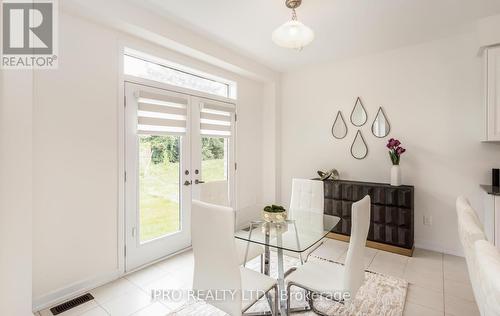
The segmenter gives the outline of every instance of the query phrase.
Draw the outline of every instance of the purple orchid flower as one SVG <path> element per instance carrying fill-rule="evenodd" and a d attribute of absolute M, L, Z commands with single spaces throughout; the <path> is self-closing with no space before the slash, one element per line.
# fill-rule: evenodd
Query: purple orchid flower
<path fill-rule="evenodd" d="M 390 149 L 394 147 L 395 141 L 395 139 L 391 138 L 388 142 L 387 146 L 386 144 L 387 148 L 388 148 Z"/>
<path fill-rule="evenodd" d="M 406 149 L 400 146 L 402 144 L 401 143 L 398 139 L 390 138 L 386 146 L 389 150 L 389 154 L 393 165 L 399 165 L 401 155 L 406 152 Z"/>

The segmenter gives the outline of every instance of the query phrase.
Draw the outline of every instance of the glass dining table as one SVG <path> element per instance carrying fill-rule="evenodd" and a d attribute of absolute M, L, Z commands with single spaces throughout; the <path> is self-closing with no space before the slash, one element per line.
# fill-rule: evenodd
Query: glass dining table
<path fill-rule="evenodd" d="M 252 221 L 246 227 L 235 232 L 235 238 L 248 242 L 245 258 L 246 264 L 248 251 L 250 243 L 263 245 L 265 249 L 264 256 L 264 273 L 270 276 L 270 251 L 272 247 L 277 253 L 278 286 L 280 291 L 280 315 L 288 315 L 286 308 L 285 279 L 286 273 L 284 270 L 284 251 L 296 253 L 302 264 L 308 258 L 304 258 L 304 253 L 314 246 L 325 237 L 340 221 L 339 217 L 323 214 L 317 211 L 301 210 L 290 210 L 289 212 L 293 217 L 281 223 L 275 223 L 264 221 Z"/>

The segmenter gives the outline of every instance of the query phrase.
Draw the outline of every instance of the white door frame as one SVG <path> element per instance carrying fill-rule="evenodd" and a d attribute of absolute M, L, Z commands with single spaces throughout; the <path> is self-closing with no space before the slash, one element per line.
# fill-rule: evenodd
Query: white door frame
<path fill-rule="evenodd" d="M 228 102 L 223 102 L 206 98 L 198 97 L 192 97 L 192 128 L 193 134 L 197 137 L 193 137 L 191 142 L 192 146 L 192 170 L 199 169 L 201 173 L 193 176 L 193 179 L 202 179 L 202 169 L 201 165 L 202 161 L 201 148 L 201 139 L 202 137 L 200 129 L 200 113 L 203 103 L 217 104 L 223 106 L 227 106 Z M 229 206 L 235 209 L 236 208 L 235 193 L 235 182 L 236 161 L 235 157 L 236 121 L 236 111 L 231 117 L 231 137 L 229 137 L 228 156 L 227 160 L 228 162 L 227 174 L 228 178 L 228 194 Z M 193 188 L 193 197 L 198 199 L 199 195 L 200 187 L 195 184 Z M 230 105 L 235 106 L 234 103 L 229 103 Z"/>
<path fill-rule="evenodd" d="M 138 205 L 138 158 L 137 115 L 137 104 L 135 93 L 142 90 L 164 95 L 186 98 L 188 110 L 190 97 L 165 90 L 132 83 L 125 83 L 126 106 L 125 111 L 125 165 L 126 169 L 125 190 L 125 243 L 126 247 L 125 270 L 129 271 L 190 246 L 191 242 L 190 223 L 191 186 L 183 185 L 184 181 L 190 181 L 191 175 L 184 175 L 184 170 L 191 170 L 191 161 L 190 154 L 191 148 L 189 126 L 187 132 L 181 136 L 181 152 L 179 164 L 179 186 L 180 230 L 143 243 L 140 242 L 140 225 Z M 190 118 L 190 114 L 187 110 L 187 123 Z"/>
<path fill-rule="evenodd" d="M 119 240 L 118 244 L 119 248 L 118 251 L 119 255 L 118 264 L 121 271 L 125 273 L 131 271 L 130 267 L 126 267 L 127 257 L 127 249 L 126 251 L 127 240 L 131 235 L 131 231 L 127 231 L 126 218 L 126 201 L 127 199 L 125 179 L 125 174 L 127 162 L 127 146 L 125 145 L 126 139 L 126 107 L 122 107 L 123 112 L 119 111 L 120 117 L 119 127 L 121 128 L 119 138 L 122 144 L 119 149 L 121 158 L 119 163 L 122 167 L 122 171 L 119 177 L 120 185 L 120 198 L 122 206 L 120 208 L 118 219 L 120 223 L 119 233 L 122 237 Z M 120 85 L 121 91 L 119 95 L 123 97 L 123 103 L 125 106 L 125 86 L 128 84 L 137 84 L 148 87 L 186 95 L 198 100 L 200 98 L 232 105 L 237 109 L 237 104 L 234 99 L 221 97 L 205 93 L 158 82 L 126 75 L 122 75 Z M 229 155 L 232 155 L 232 162 L 228 169 L 230 207 L 237 208 L 236 189 L 236 165 L 237 161 L 236 148 L 236 140 L 237 126 L 235 118 L 236 112 L 232 122 L 232 141 L 230 142 Z M 162 259 L 157 257 L 144 265 L 147 265 Z M 190 132 L 190 125 L 188 122 L 188 135 Z M 189 168 L 192 176 L 192 168 Z M 188 149 L 185 145 L 183 149 Z M 199 117 L 198 119 L 198 127 L 199 125 Z"/>

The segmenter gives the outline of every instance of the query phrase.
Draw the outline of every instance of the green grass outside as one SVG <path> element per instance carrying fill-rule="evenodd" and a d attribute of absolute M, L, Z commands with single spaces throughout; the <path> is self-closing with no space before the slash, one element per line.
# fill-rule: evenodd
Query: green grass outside
<path fill-rule="evenodd" d="M 141 241 L 145 241 L 160 237 L 166 234 L 175 232 L 179 230 L 180 217 L 179 216 L 179 163 L 175 163 L 165 162 L 166 163 L 143 165 L 140 166 L 140 224 L 141 222 L 140 237 Z M 224 159 L 214 159 L 202 161 L 203 180 L 206 182 L 224 180 Z"/>

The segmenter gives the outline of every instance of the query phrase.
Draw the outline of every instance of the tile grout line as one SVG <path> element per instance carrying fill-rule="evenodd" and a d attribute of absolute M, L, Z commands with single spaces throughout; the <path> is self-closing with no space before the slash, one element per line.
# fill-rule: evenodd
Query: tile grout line
<path fill-rule="evenodd" d="M 443 294 L 443 315 L 446 315 L 446 307 L 445 300 L 446 302 L 445 289 L 445 272 L 444 257 L 444 253 L 441 254 L 442 260 L 442 272 L 443 270 L 442 276 Z"/>
<path fill-rule="evenodd" d="M 406 304 L 410 303 L 414 305 L 419 305 L 417 306 L 424 307 L 426 309 L 428 309 L 439 313 L 443 313 L 444 316 L 444 310 L 442 311 L 438 310 L 433 307 L 431 307 L 427 305 L 423 305 L 422 303 L 418 302 L 409 302 L 408 299 L 408 294 L 405 301 L 405 306 L 406 308 Z M 413 286 L 415 286 L 420 287 L 417 285 L 413 284 Z"/>
<path fill-rule="evenodd" d="M 150 304 L 136 311 L 131 314 L 128 315 L 133 315 L 139 313 L 139 312 L 144 310 L 149 307 L 153 305 L 153 303 Z"/>
<path fill-rule="evenodd" d="M 381 252 L 377 251 L 373 257 L 370 263 L 371 264 L 369 264 L 367 269 L 369 269 L 373 263 L 375 259 L 379 254 Z"/>
<path fill-rule="evenodd" d="M 336 261 L 340 261 L 340 259 L 345 253 L 347 258 L 347 250 L 346 250 L 342 252 L 339 256 L 335 258 Z"/>
<path fill-rule="evenodd" d="M 443 289 L 442 291 L 443 297 L 442 304 L 443 310 L 441 311 L 435 309 L 426 305 L 424 305 L 420 303 L 415 302 L 411 302 L 411 303 L 437 312 L 442 313 L 442 315 L 446 316 L 445 310 L 445 306 L 444 301 L 445 301 L 444 294 L 444 257 L 443 253 L 439 253 L 441 254 L 441 263 L 443 271 L 442 274 Z M 419 285 L 413 284 L 409 282 L 408 283 L 408 291 L 410 290 L 409 289 L 410 285 L 426 289 L 426 288 Z M 408 302 L 408 292 L 405 300 L 405 307 Z M 411 258 L 408 258 L 407 264 L 405 267 L 405 272 L 408 265 L 409 259 Z"/>
<path fill-rule="evenodd" d="M 375 257 L 378 253 L 378 251 L 376 251 L 375 254 L 371 259 L 367 266 L 367 268 L 371 265 Z"/>
<path fill-rule="evenodd" d="M 139 290 L 147 295 L 146 291 L 136 284 L 124 276 L 120 279 L 123 279 L 132 284 L 135 289 L 138 290 Z M 112 301 L 117 298 L 128 293 L 129 291 L 127 290 L 122 293 L 112 298 L 105 302 L 106 303 Z M 97 304 L 105 311 L 107 315 L 111 315 L 105 307 L 101 305 L 102 304 L 96 301 Z M 135 313 L 138 311 L 134 312 Z M 130 315 L 132 315 L 131 313 Z"/>
<path fill-rule="evenodd" d="M 110 314 L 98 301 L 94 299 L 98 307 L 99 306 L 107 315 L 111 315 Z"/>

